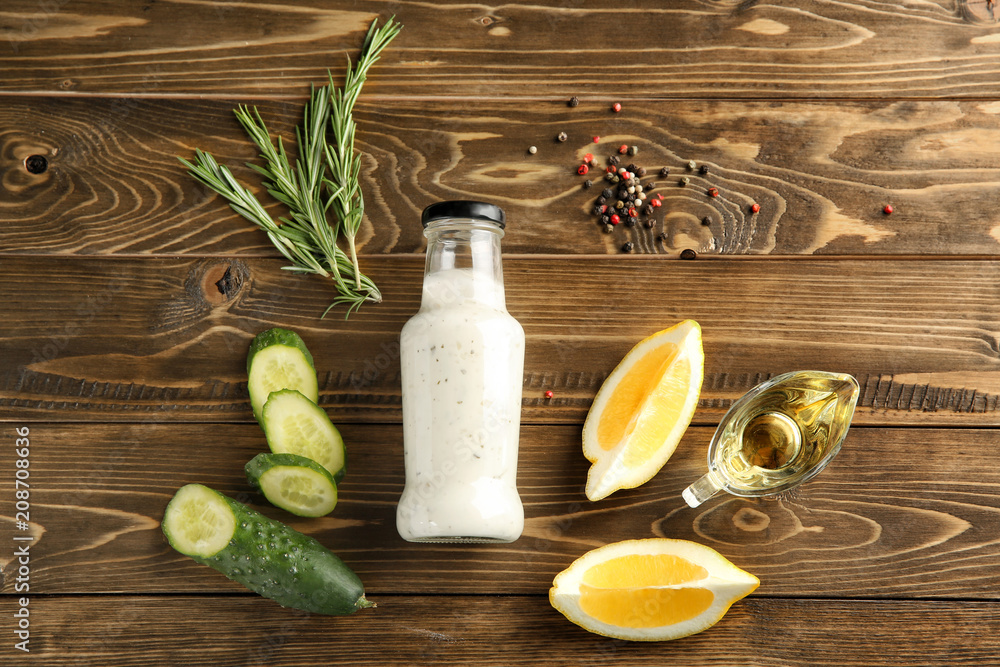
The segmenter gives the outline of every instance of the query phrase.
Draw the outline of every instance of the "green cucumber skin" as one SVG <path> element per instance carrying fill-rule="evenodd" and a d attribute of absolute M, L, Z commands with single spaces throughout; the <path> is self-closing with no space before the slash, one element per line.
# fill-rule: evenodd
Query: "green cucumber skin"
<path fill-rule="evenodd" d="M 210 557 L 189 556 L 196 561 L 210 567 L 259 594 L 274 600 L 283 606 L 325 615 L 346 615 L 374 605 L 365 598 L 363 584 L 354 572 L 338 557 L 317 541 L 220 493 L 236 517 L 236 530 L 228 546 Z"/>
<path fill-rule="evenodd" d="M 247 373 L 249 374 L 254 356 L 261 350 L 272 345 L 282 345 L 295 348 L 301 351 L 312 369 L 315 371 L 314 359 L 300 336 L 293 331 L 276 327 L 260 333 L 253 340 L 250 346 L 247 358 Z"/>

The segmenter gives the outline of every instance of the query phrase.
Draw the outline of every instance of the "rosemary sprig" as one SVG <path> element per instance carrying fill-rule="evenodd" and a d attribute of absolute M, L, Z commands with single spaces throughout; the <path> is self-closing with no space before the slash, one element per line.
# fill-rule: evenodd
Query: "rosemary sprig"
<path fill-rule="evenodd" d="M 379 58 L 379 54 L 400 31 L 401 25 L 391 19 L 379 29 L 374 22 L 367 35 L 357 64 L 352 69 L 350 57 L 344 89 L 337 90 L 329 73 L 330 85 L 311 89 L 310 99 L 304 110 L 302 124 L 295 129 L 299 156 L 292 165 L 281 138 L 274 143 L 257 109 L 241 106 L 234 111 L 238 121 L 259 150 L 265 165 L 247 164 L 265 179 L 264 186 L 269 194 L 288 209 L 288 215 L 275 221 L 249 189 L 239 183 L 228 168 L 218 164 L 211 154 L 196 149 L 195 162 L 179 158 L 193 177 L 229 201 L 233 210 L 265 231 L 273 244 L 292 265 L 283 268 L 296 272 L 316 274 L 333 279 L 339 294 L 324 312 L 322 318 L 336 305 L 347 304 L 346 318 L 366 302 L 381 302 L 381 294 L 374 282 L 361 272 L 356 254 L 356 238 L 364 213 L 364 202 L 360 186 L 360 159 L 353 151 L 355 128 L 352 111 L 369 69 Z M 346 238 L 349 254 L 336 243 L 341 233 Z M 334 140 L 332 147 L 327 141 L 327 124 Z M 327 218 L 331 208 L 335 218 L 332 224 Z"/>

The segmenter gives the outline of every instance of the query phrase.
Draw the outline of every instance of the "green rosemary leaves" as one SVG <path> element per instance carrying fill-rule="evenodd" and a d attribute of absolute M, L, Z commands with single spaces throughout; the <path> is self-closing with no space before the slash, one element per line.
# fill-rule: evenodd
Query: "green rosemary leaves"
<path fill-rule="evenodd" d="M 364 200 L 360 185 L 360 157 L 354 153 L 355 124 L 351 114 L 370 67 L 378 60 L 381 52 L 403 27 L 391 17 L 381 28 L 372 23 L 356 65 L 349 60 L 344 88 L 336 89 L 331 73 L 329 85 L 312 89 L 300 126 L 296 128 L 298 155 L 293 166 L 280 137 L 274 142 L 256 108 L 241 106 L 235 110 L 236 117 L 259 151 L 264 165 L 247 164 L 265 179 L 264 186 L 269 194 L 288 209 L 288 215 L 275 221 L 249 189 L 239 183 L 228 168 L 217 163 L 211 154 L 197 149 L 194 162 L 179 158 L 193 177 L 227 200 L 233 210 L 265 231 L 273 244 L 292 265 L 283 268 L 296 272 L 317 274 L 334 280 L 338 295 L 322 315 L 338 304 L 348 305 L 346 317 L 366 302 L 381 302 L 381 295 L 375 284 L 359 270 L 356 249 L 356 238 L 364 213 Z M 347 246 L 346 252 L 337 242 L 343 236 Z"/>

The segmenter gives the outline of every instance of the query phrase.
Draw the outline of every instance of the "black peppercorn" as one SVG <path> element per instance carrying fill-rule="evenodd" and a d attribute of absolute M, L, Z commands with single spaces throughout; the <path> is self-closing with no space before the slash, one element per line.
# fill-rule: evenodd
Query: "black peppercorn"
<path fill-rule="evenodd" d="M 696 251 L 692 249 L 688 248 L 681 251 L 680 255 L 680 259 L 687 260 L 691 260 L 696 259 L 697 255 Z"/>
<path fill-rule="evenodd" d="M 620 159 L 615 155 L 611 155 L 608 159 L 609 164 L 613 166 L 618 166 L 620 162 Z"/>
<path fill-rule="evenodd" d="M 632 203 L 636 201 L 636 194 L 632 193 L 628 193 L 626 198 L 629 203 Z"/>
<path fill-rule="evenodd" d="M 644 226 L 649 229 L 651 229 L 655 226 L 656 222 L 656 220 L 652 218 L 648 219 L 644 221 Z"/>
<path fill-rule="evenodd" d="M 610 224 L 610 216 L 606 214 L 604 214 L 600 216 L 599 224 Z"/>
<path fill-rule="evenodd" d="M 701 223 L 704 226 L 710 226 L 711 224 L 711 218 L 707 216 L 702 218 Z"/>
<path fill-rule="evenodd" d="M 565 132 L 560 132 L 556 137 L 559 142 L 563 142 L 567 141 L 568 137 L 567 133 Z"/>
<path fill-rule="evenodd" d="M 621 250 L 624 252 L 629 253 L 633 251 L 634 245 L 631 241 L 628 241 L 621 246 Z"/>
<path fill-rule="evenodd" d="M 664 176 L 668 176 L 670 172 L 669 167 L 662 167 L 660 171 L 660 175 L 666 177 Z"/>
<path fill-rule="evenodd" d="M 592 214 L 595 215 L 601 215 L 604 211 L 603 212 L 603 207 L 599 205 L 596 205 L 592 210 Z"/>
<path fill-rule="evenodd" d="M 647 205 L 643 210 L 643 213 L 648 216 L 652 216 L 655 212 L 655 208 L 651 205 Z"/>
<path fill-rule="evenodd" d="M 637 166 L 633 163 L 631 163 L 627 165 L 626 170 L 633 173 L 637 171 Z"/>
<path fill-rule="evenodd" d="M 596 201 L 596 202 L 598 206 L 603 205 L 607 203 L 607 199 L 605 197 L 601 196 Z"/>
<path fill-rule="evenodd" d="M 666 241 L 669 235 L 665 232 L 661 232 L 658 236 L 657 238 L 662 241 Z"/>
<path fill-rule="evenodd" d="M 590 189 L 593 185 L 593 181 L 589 179 L 584 181 L 583 186 L 584 189 Z"/>
<path fill-rule="evenodd" d="M 652 181 L 647 183 L 644 187 L 645 191 L 650 191 L 655 188 L 657 187 L 657 183 Z"/>
<path fill-rule="evenodd" d="M 644 177 L 647 173 L 645 168 L 644 167 L 640 167 L 634 172 L 640 177 Z"/>
<path fill-rule="evenodd" d="M 580 102 L 578 97 L 574 96 L 569 99 L 568 104 L 569 107 L 576 107 L 578 106 Z"/>
<path fill-rule="evenodd" d="M 626 225 L 630 227 L 634 227 L 637 223 L 638 222 L 638 218 L 634 216 L 629 216 L 626 221 Z"/>
<path fill-rule="evenodd" d="M 699 173 L 703 175 L 708 174 L 710 170 L 709 165 L 705 164 L 701 165 L 699 169 Z"/>
<path fill-rule="evenodd" d="M 613 190 L 610 188 L 605 188 L 602 192 L 602 197 L 606 198 L 611 198 L 614 194 Z"/>

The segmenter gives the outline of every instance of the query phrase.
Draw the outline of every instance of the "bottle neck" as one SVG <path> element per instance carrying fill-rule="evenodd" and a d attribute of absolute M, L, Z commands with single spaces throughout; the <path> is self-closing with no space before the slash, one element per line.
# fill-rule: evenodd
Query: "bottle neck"
<path fill-rule="evenodd" d="M 425 267 L 422 308 L 439 308 L 460 305 L 476 305 L 506 311 L 500 242 L 504 232 L 498 225 L 486 221 L 466 219 L 444 219 L 432 222 L 423 230 L 428 242 Z"/>

